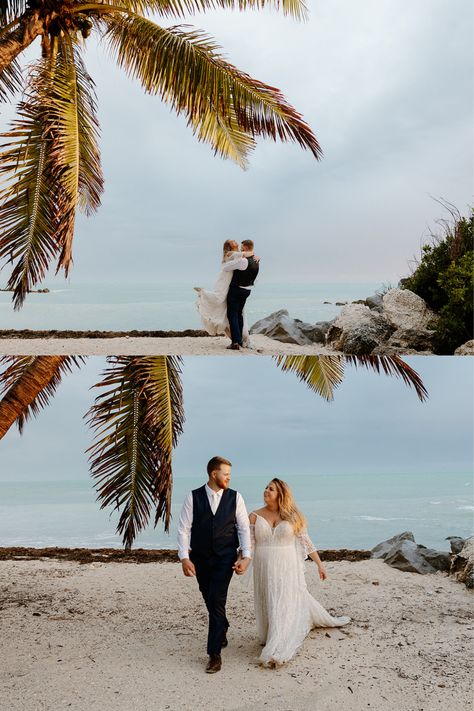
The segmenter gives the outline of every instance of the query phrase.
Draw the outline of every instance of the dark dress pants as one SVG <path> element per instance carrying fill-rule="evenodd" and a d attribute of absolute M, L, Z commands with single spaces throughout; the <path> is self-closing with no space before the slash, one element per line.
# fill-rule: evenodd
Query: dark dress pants
<path fill-rule="evenodd" d="M 191 559 L 195 566 L 198 584 L 209 614 L 209 624 L 207 646 L 208 655 L 221 653 L 222 642 L 224 634 L 229 626 L 225 609 L 228 589 L 233 573 L 233 567 L 238 554 L 221 558 L 216 556 L 208 557 L 197 556 L 191 554 Z"/>
<path fill-rule="evenodd" d="M 243 310 L 247 299 L 250 294 L 250 290 L 242 287 L 231 285 L 229 288 L 227 296 L 227 315 L 228 317 L 232 343 L 236 343 L 242 346 L 243 320 Z"/>

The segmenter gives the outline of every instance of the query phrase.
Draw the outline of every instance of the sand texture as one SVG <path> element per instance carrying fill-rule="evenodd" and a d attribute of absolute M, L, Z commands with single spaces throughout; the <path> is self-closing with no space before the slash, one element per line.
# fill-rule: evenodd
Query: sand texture
<path fill-rule="evenodd" d="M 278 670 L 260 668 L 255 660 L 261 650 L 255 639 L 252 594 L 235 576 L 229 589 L 228 614 L 231 625 L 228 648 L 223 651 L 223 670 L 216 675 L 205 675 L 206 614 L 195 580 L 184 578 L 179 563 L 85 563 L 44 559 L 38 560 L 5 560 L 0 562 L 0 584 L 1 708 L 9 711 L 72 710 L 102 711 L 224 709 L 231 711 L 308 711 L 353 711 L 361 709 L 416 711 L 472 708 L 469 678 L 472 644 L 472 594 L 463 586 L 441 573 L 424 576 L 394 570 L 379 560 L 327 562 L 329 580 L 319 582 L 314 564 L 307 562 L 307 580 L 310 591 L 333 614 L 349 614 L 354 621 L 344 629 L 312 630 L 296 658 Z"/>

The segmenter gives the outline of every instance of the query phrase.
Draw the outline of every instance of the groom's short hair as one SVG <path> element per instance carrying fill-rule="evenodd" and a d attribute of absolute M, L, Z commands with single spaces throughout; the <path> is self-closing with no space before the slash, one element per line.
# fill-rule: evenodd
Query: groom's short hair
<path fill-rule="evenodd" d="M 222 457 L 218 456 L 213 456 L 209 461 L 207 465 L 207 472 L 209 476 L 214 471 L 219 470 L 222 464 L 232 466 L 230 461 Z"/>
<path fill-rule="evenodd" d="M 254 248 L 254 243 L 253 241 L 249 239 L 246 239 L 242 241 L 242 245 L 250 251 L 252 251 Z"/>

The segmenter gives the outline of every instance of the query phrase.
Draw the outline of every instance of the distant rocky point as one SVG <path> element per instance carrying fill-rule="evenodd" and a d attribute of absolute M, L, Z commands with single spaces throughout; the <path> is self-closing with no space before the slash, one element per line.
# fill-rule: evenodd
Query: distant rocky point
<path fill-rule="evenodd" d="M 339 315 L 331 321 L 325 321 L 312 324 L 291 318 L 287 310 L 282 309 L 256 322 L 250 329 L 250 333 L 264 335 L 282 342 L 303 345 L 314 343 L 322 343 L 338 351 L 356 355 L 428 355 L 433 353 L 433 338 L 438 317 L 436 313 L 429 308 L 423 299 L 408 289 L 394 288 L 383 294 L 375 294 L 363 299 L 344 304 Z M 469 341 L 456 349 L 456 355 L 474 355 L 474 341 Z"/>
<path fill-rule="evenodd" d="M 35 289 L 29 290 L 28 294 L 29 293 L 50 293 L 50 290 L 47 288 L 43 288 L 45 289 L 41 289 L 33 290 Z M 12 292 L 15 290 L 11 289 L 5 288 L 0 288 L 0 292 Z"/>

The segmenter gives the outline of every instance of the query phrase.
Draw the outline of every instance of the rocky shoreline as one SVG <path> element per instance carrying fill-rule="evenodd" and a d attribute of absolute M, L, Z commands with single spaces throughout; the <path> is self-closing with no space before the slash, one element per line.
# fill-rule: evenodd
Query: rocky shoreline
<path fill-rule="evenodd" d="M 282 342 L 303 345 L 318 343 L 344 353 L 356 355 L 432 355 L 434 351 L 434 338 L 438 315 L 428 307 L 424 300 L 408 289 L 397 288 L 388 290 L 385 294 L 375 294 L 350 303 L 337 302 L 342 308 L 340 314 L 331 321 L 324 321 L 311 324 L 290 317 L 288 311 L 283 309 L 273 313 L 255 323 L 250 330 L 250 334 L 261 334 Z M 456 349 L 455 355 L 474 355 L 474 341 L 469 341 Z"/>

